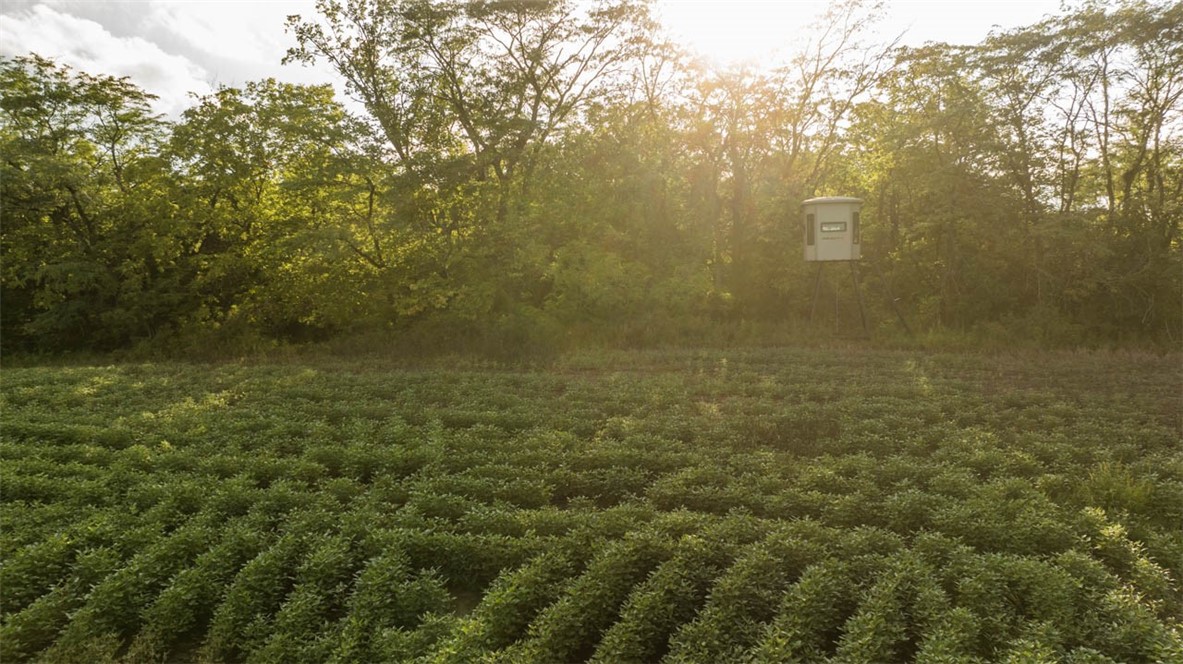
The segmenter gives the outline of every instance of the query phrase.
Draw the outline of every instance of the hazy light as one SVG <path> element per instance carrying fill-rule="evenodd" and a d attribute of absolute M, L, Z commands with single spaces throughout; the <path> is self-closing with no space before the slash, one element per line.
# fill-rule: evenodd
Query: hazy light
<path fill-rule="evenodd" d="M 800 41 L 805 30 L 825 9 L 827 3 L 811 1 L 791 2 L 777 2 L 769 0 L 659 0 L 655 8 L 659 18 L 673 39 L 712 64 L 722 66 L 754 62 L 788 50 Z"/>
<path fill-rule="evenodd" d="M 761 65 L 793 50 L 808 39 L 826 12 L 837 3 L 811 0 L 657 0 L 655 8 L 658 17 L 672 38 L 712 64 L 723 66 L 742 64 Z M 903 45 L 918 45 L 930 40 L 969 45 L 980 41 L 995 27 L 1010 28 L 1036 23 L 1046 15 L 1060 13 L 1060 0 L 901 0 L 887 3 L 866 38 L 885 45 L 903 33 Z"/>

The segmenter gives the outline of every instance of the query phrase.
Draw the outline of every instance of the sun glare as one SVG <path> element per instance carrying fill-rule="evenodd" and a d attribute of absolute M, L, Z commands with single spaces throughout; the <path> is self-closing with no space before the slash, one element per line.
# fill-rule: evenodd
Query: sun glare
<path fill-rule="evenodd" d="M 672 37 L 695 54 L 716 66 L 757 65 L 790 50 L 807 38 L 808 30 L 825 11 L 828 3 L 814 1 L 739 0 L 661 0 L 655 5 L 660 19 Z"/>
<path fill-rule="evenodd" d="M 812 37 L 826 14 L 837 3 L 817 0 L 656 0 L 654 9 L 670 37 L 710 64 L 723 67 L 741 65 L 758 66 L 779 61 L 786 55 L 795 52 Z M 1059 0 L 891 0 L 877 11 L 868 38 L 884 45 L 898 38 L 906 45 L 918 45 L 928 41 L 967 44 L 979 43 L 991 30 L 1033 23 L 1057 12 Z"/>

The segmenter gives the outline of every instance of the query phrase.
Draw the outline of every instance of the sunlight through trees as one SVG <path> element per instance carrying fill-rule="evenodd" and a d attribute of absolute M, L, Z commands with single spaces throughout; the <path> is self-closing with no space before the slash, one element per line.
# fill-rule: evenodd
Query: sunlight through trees
<path fill-rule="evenodd" d="M 791 57 L 763 68 L 703 69 L 662 37 L 644 2 L 541 3 L 324 0 L 315 16 L 290 17 L 291 60 L 337 71 L 360 106 L 354 115 L 324 87 L 257 81 L 201 97 L 174 123 L 151 115 L 148 95 L 131 81 L 81 73 L 34 55 L 3 60 L 0 79 L 3 341 L 5 350 L 103 349 L 316 340 L 353 333 L 416 334 L 442 343 L 547 346 L 573 334 L 673 338 L 687 325 L 734 321 L 779 322 L 802 319 L 811 295 L 807 269 L 799 256 L 801 200 L 839 193 L 864 198 L 866 298 L 877 333 L 894 334 L 897 309 L 922 330 L 1061 343 L 1130 341 L 1176 343 L 1183 337 L 1183 266 L 1179 234 L 1183 205 L 1183 7 L 1154 3 L 1094 4 L 965 47 L 936 43 L 914 48 L 871 42 L 872 15 L 856 2 L 838 6 Z"/>

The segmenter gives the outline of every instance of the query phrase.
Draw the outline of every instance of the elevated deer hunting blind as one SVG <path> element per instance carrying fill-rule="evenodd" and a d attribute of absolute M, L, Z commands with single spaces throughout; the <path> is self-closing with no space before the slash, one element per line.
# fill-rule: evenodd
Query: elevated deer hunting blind
<path fill-rule="evenodd" d="M 857 261 L 861 258 L 860 215 L 862 199 L 850 197 L 819 197 L 805 200 L 802 205 L 804 220 L 804 261 L 818 263 L 810 310 L 810 322 L 813 320 L 821 290 L 822 270 L 826 262 L 846 262 L 850 265 L 854 288 L 864 335 L 869 333 L 865 311 L 863 306 L 857 266 Z M 835 326 L 838 322 L 838 297 L 835 289 Z"/>
<path fill-rule="evenodd" d="M 821 197 L 806 200 L 803 204 L 805 224 L 805 237 L 804 256 L 806 261 L 854 261 L 860 259 L 860 211 L 863 199 L 848 197 Z"/>

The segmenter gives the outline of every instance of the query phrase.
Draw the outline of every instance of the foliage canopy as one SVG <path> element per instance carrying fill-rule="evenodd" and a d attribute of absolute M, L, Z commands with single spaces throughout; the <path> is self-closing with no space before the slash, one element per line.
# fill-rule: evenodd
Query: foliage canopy
<path fill-rule="evenodd" d="M 874 17 L 855 2 L 839 5 L 798 55 L 764 70 L 705 70 L 662 39 L 643 1 L 549 2 L 321 0 L 315 16 L 289 18 L 292 62 L 331 67 L 344 79 L 360 113 L 352 113 L 326 88 L 259 81 L 209 94 L 172 122 L 151 114 L 151 96 L 127 80 L 76 72 L 32 54 L 0 64 L 0 195 L 5 350 L 112 349 L 140 344 L 181 350 L 219 343 L 322 339 L 346 333 L 417 334 L 446 344 L 514 347 L 558 345 L 571 331 L 639 329 L 652 338 L 672 338 L 691 321 L 783 321 L 803 318 L 812 294 L 807 267 L 799 258 L 799 203 L 810 196 L 841 193 L 865 198 L 865 289 L 875 327 L 890 333 L 898 316 L 919 328 L 1052 343 L 1147 341 L 1168 344 L 1183 338 L 1183 267 L 1180 240 L 1183 194 L 1183 11 L 1177 3 L 1088 4 L 1029 27 L 995 33 L 978 45 L 877 46 L 866 41 Z M 849 284 L 825 282 L 824 297 L 853 302 Z"/>

